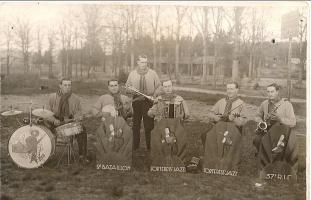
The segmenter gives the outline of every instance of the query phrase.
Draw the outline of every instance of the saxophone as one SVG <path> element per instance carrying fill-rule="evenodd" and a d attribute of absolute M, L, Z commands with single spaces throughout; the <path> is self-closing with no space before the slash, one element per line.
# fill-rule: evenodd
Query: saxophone
<path fill-rule="evenodd" d="M 272 112 L 273 113 L 280 107 L 281 103 L 280 104 L 276 106 L 274 104 L 274 109 L 273 109 L 268 113 L 266 118 L 263 122 L 259 122 L 257 125 L 257 127 L 255 131 L 255 132 L 260 133 L 260 132 L 263 133 L 267 133 L 267 129 L 269 125 L 270 126 L 271 125 L 271 121 L 270 121 L 272 116 Z"/>

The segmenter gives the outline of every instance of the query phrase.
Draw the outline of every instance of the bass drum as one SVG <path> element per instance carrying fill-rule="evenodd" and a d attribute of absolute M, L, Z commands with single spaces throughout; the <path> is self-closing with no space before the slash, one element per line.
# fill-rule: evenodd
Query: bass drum
<path fill-rule="evenodd" d="M 49 129 L 43 126 L 33 125 L 29 125 L 18 128 L 12 135 L 9 140 L 8 144 L 8 148 L 9 154 L 14 163 L 19 167 L 24 168 L 30 169 L 37 168 L 41 166 L 54 154 L 55 148 L 55 137 Z"/>

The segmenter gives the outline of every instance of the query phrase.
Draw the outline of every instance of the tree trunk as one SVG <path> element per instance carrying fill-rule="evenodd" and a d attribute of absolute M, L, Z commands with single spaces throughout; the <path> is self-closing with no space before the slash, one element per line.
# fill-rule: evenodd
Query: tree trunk
<path fill-rule="evenodd" d="M 208 55 L 207 45 L 205 39 L 203 39 L 203 58 L 202 71 L 202 75 L 201 84 L 205 84 L 207 81 L 207 53 Z"/>
<path fill-rule="evenodd" d="M 239 79 L 239 57 L 240 43 L 241 25 L 241 17 L 243 9 L 244 8 L 237 7 L 239 8 L 235 8 L 235 25 L 234 48 L 233 57 L 232 74 L 232 81 L 238 81 Z"/>
<path fill-rule="evenodd" d="M 214 53 L 213 66 L 213 74 L 214 84 L 214 88 L 216 88 L 216 77 L 217 75 L 216 70 L 216 66 L 218 54 L 217 45 L 218 47 L 217 43 L 217 41 L 214 49 Z"/>
<path fill-rule="evenodd" d="M 162 71 L 162 43 L 160 40 L 159 53 L 159 57 L 158 61 L 159 67 L 159 74 L 158 72 L 159 77 L 161 77 Z"/>
<path fill-rule="evenodd" d="M 203 69 L 203 73 L 201 81 L 201 84 L 205 84 L 207 81 L 207 74 L 209 74 L 208 63 L 207 64 L 208 49 L 207 45 L 208 39 L 208 8 L 206 7 L 204 7 L 204 16 L 203 33 L 203 66 L 202 64 Z"/>
<path fill-rule="evenodd" d="M 159 70 L 157 66 L 157 58 L 156 45 L 156 41 L 154 38 L 153 45 L 153 68 L 159 75 Z"/>
<path fill-rule="evenodd" d="M 103 63 L 103 72 L 106 72 L 106 55 L 104 50 L 104 53 L 103 58 L 104 56 Z M 127 67 L 127 63 L 126 61 L 126 65 Z"/>
<path fill-rule="evenodd" d="M 134 70 L 135 66 L 135 61 L 134 58 L 135 60 L 134 53 L 134 37 L 135 31 L 132 31 L 131 44 L 131 70 Z"/>
<path fill-rule="evenodd" d="M 180 79 L 179 68 L 179 40 L 176 41 L 175 52 L 175 77 L 178 85 L 180 83 Z"/>
<path fill-rule="evenodd" d="M 49 65 L 48 63 L 49 71 L 48 75 L 49 73 L 48 77 L 51 78 L 53 77 L 52 66 L 53 68 L 52 64 L 53 66 L 52 53 L 50 49 L 49 56 Z"/>
<path fill-rule="evenodd" d="M 303 61 L 302 48 L 303 47 L 302 40 L 302 36 L 300 36 L 299 49 L 300 60 L 299 67 L 299 72 L 298 83 L 301 84 L 302 82 L 304 70 L 304 65 Z"/>
<path fill-rule="evenodd" d="M 253 70 L 253 53 L 252 49 L 250 53 L 249 68 L 248 77 L 251 78 L 253 77 L 253 72 L 252 74 Z"/>
<path fill-rule="evenodd" d="M 7 75 L 10 75 L 10 57 L 8 52 L 7 57 L 6 63 L 7 67 Z"/>

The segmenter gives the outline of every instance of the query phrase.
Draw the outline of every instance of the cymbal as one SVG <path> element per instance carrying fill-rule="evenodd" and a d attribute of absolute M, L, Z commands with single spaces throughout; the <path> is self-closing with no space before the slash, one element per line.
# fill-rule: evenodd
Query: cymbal
<path fill-rule="evenodd" d="M 52 116 L 55 114 L 51 111 L 46 109 L 36 109 L 32 111 L 32 114 L 38 117 L 47 118 Z"/>
<path fill-rule="evenodd" d="M 19 114 L 23 113 L 21 112 L 23 111 L 15 110 L 11 110 L 3 112 L 0 114 L 3 116 L 11 116 Z"/>

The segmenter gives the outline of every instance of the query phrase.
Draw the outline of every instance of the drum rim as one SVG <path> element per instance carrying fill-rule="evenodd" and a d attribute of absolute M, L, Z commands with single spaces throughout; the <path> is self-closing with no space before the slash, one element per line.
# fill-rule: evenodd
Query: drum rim
<path fill-rule="evenodd" d="M 7 148 L 8 154 L 11 159 L 16 166 L 20 168 L 32 170 L 30 169 L 36 169 L 41 167 L 49 160 L 50 156 L 54 154 L 55 153 L 55 136 L 53 134 L 51 130 L 44 126 L 38 125 L 33 125 L 31 126 L 36 126 L 43 129 L 45 131 L 44 129 L 47 129 L 51 134 L 54 140 L 52 140 L 50 141 L 51 143 L 51 153 L 47 160 L 41 164 L 36 167 L 31 168 L 22 166 L 17 163 L 12 157 L 10 153 L 10 149 L 8 148 L 10 148 L 9 143 L 10 145 L 10 141 L 14 133 L 19 129 L 27 126 L 32 127 L 29 125 L 30 124 L 19 127 L 16 129 L 15 130 L 10 136 L 7 144 Z M 52 141 L 53 141 L 54 141 L 53 143 Z"/>
<path fill-rule="evenodd" d="M 66 136 L 64 137 L 79 135 L 77 134 L 69 135 L 67 136 L 63 134 L 63 130 L 61 130 L 65 127 L 66 127 L 71 124 L 76 124 L 80 126 L 81 128 L 81 130 L 83 130 L 83 126 L 82 122 L 78 121 L 74 121 L 76 122 L 72 122 L 64 124 L 55 128 L 56 135 L 59 136 Z"/>
<path fill-rule="evenodd" d="M 82 127 L 82 122 L 78 121 L 74 121 L 76 122 L 72 122 L 61 125 L 55 128 L 56 129 L 64 126 L 68 126 L 70 124 L 81 124 Z"/>

